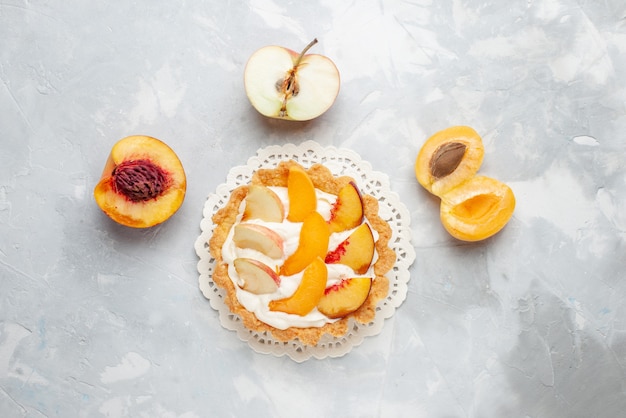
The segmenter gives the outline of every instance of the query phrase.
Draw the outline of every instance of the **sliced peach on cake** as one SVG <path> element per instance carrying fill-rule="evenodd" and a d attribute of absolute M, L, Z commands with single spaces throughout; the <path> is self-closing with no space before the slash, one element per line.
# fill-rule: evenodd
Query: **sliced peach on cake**
<path fill-rule="evenodd" d="M 158 139 L 147 136 L 129 136 L 118 141 L 112 148 L 99 181 L 94 190 L 94 197 L 98 205 L 106 215 L 122 225 L 138 228 L 147 228 L 163 222 L 173 215 L 180 207 L 184 199 L 186 191 L 186 176 L 182 165 L 178 157 L 170 147 Z"/>
<path fill-rule="evenodd" d="M 440 218 L 445 229 L 455 238 L 466 241 L 478 241 L 489 237 L 500 231 L 506 224 L 512 216 L 515 206 L 515 198 L 511 189 L 505 184 L 495 179 L 483 176 L 475 176 L 460 187 L 455 188 L 443 196 L 440 208 Z"/>
<path fill-rule="evenodd" d="M 301 281 L 294 294 L 286 298 L 270 301 L 269 308 L 272 311 L 279 311 L 302 316 L 306 315 L 316 307 L 325 291 L 328 273 L 326 265 L 320 257 L 317 257 L 304 269 Z"/>
<path fill-rule="evenodd" d="M 248 192 L 245 199 L 245 206 L 242 221 L 253 219 L 259 219 L 268 222 L 282 222 L 284 218 L 284 206 L 277 194 L 272 190 L 266 186 L 255 184 L 248 185 Z"/>
<path fill-rule="evenodd" d="M 340 189 L 337 199 L 331 209 L 331 214 L 328 222 L 331 232 L 338 232 L 351 229 L 361 224 L 364 216 L 363 202 L 360 190 L 354 182 L 350 182 Z"/>
<path fill-rule="evenodd" d="M 415 165 L 415 172 L 417 180 L 426 190 L 439 197 L 475 174 L 483 163 L 484 149 L 481 138 L 475 130 L 466 126 L 454 126 L 438 132 L 431 136 L 424 144 L 420 150 Z"/>
<path fill-rule="evenodd" d="M 276 232 L 269 228 L 262 225 L 247 223 L 241 223 L 234 226 L 233 239 L 235 245 L 241 248 L 249 248 L 260 252 L 271 258 L 277 259 L 283 257 L 283 238 Z"/>
<path fill-rule="evenodd" d="M 373 259 L 375 248 L 375 242 L 371 228 L 367 223 L 363 223 L 358 227 L 344 240 L 333 250 L 326 254 L 325 261 L 328 264 L 334 264 L 336 263 L 346 265 L 353 269 L 358 274 L 362 274 L 366 273 Z"/>
<path fill-rule="evenodd" d="M 233 262 L 234 267 L 239 277 L 242 282 L 241 287 L 242 289 L 255 294 L 261 294 L 272 293 L 277 290 L 281 280 L 277 273 L 269 266 L 257 260 L 248 258 L 236 258 Z"/>
<path fill-rule="evenodd" d="M 287 183 L 287 189 L 289 201 L 289 207 L 287 219 L 292 222 L 302 222 L 311 212 L 316 210 L 317 206 L 317 198 L 314 185 L 307 173 L 300 165 L 294 165 L 289 168 Z"/>
<path fill-rule="evenodd" d="M 367 298 L 371 289 L 372 279 L 368 277 L 345 278 L 340 282 L 325 289 L 324 294 L 320 299 L 317 308 L 320 312 L 330 318 L 341 318 L 355 311 L 361 307 Z"/>
<path fill-rule="evenodd" d="M 309 265 L 312 261 L 318 257 L 323 258 L 328 250 L 330 232 L 327 224 L 323 217 L 317 212 L 311 212 L 304 220 L 300 231 L 298 246 L 293 254 L 288 257 L 280 268 L 280 274 L 284 276 L 290 276 L 299 273 Z"/>

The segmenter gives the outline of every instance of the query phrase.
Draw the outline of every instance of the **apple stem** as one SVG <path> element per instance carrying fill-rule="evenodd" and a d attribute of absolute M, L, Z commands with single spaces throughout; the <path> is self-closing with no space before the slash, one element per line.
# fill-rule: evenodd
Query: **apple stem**
<path fill-rule="evenodd" d="M 300 63 L 305 54 L 307 53 L 309 49 L 313 47 L 318 42 L 317 38 L 314 38 L 302 51 L 298 57 L 294 65 L 294 67 L 297 67 Z"/>
<path fill-rule="evenodd" d="M 286 106 L 288 99 L 298 94 L 299 88 L 296 77 L 296 72 L 303 58 L 310 48 L 314 46 L 319 41 L 315 37 L 301 52 L 295 62 L 292 69 L 288 73 L 284 80 L 277 82 L 276 86 L 278 90 L 284 93 L 283 103 L 281 107 L 279 115 L 283 117 L 287 115 Z"/>

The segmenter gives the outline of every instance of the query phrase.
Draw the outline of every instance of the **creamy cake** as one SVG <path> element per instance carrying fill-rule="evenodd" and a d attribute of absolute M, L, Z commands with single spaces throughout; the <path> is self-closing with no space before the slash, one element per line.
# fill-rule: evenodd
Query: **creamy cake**
<path fill-rule="evenodd" d="M 226 294 L 224 301 L 232 313 L 240 317 L 247 328 L 259 332 L 270 332 L 275 339 L 283 342 L 298 339 L 303 345 L 315 345 L 325 333 L 339 338 L 347 333 L 350 319 L 366 324 L 374 319 L 378 302 L 387 296 L 389 284 L 386 274 L 394 265 L 396 254 L 388 245 L 392 229 L 378 214 L 378 202 L 374 197 L 361 193 L 354 179 L 346 176 L 335 176 L 321 164 L 314 164 L 307 170 L 294 161 L 283 161 L 276 168 L 256 170 L 249 184 L 235 188 L 226 205 L 212 216 L 215 227 L 209 242 L 210 253 L 216 261 L 212 279 Z"/>

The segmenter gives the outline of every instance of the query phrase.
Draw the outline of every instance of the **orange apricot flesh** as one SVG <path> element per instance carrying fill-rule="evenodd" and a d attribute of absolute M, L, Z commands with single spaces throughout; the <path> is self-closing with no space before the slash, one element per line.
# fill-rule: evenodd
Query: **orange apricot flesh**
<path fill-rule="evenodd" d="M 466 126 L 454 126 L 435 133 L 425 142 L 418 155 L 415 165 L 415 172 L 418 182 L 431 193 L 439 197 L 448 191 L 456 187 L 472 176 L 476 174 L 482 163 L 484 154 L 484 149 L 481 138 L 475 130 Z"/>
<path fill-rule="evenodd" d="M 484 176 L 474 176 L 458 187 L 443 195 L 440 208 L 440 219 L 445 229 L 455 238 L 465 241 L 477 241 L 485 239 L 497 233 L 505 226 L 512 216 L 516 202 L 512 190 L 505 184 L 492 178 Z"/>
<path fill-rule="evenodd" d="M 115 221 L 123 225 L 136 228 L 146 228 L 162 223 L 171 217 L 181 207 L 186 191 L 186 176 L 181 162 L 173 150 L 161 140 L 147 136 L 129 136 L 118 141 L 112 148 L 99 181 L 94 190 L 94 199 L 103 212 Z"/>
<path fill-rule="evenodd" d="M 317 257 L 325 257 L 328 250 L 330 235 L 330 231 L 327 224 L 322 215 L 315 211 L 309 214 L 304 220 L 300 231 L 298 248 L 285 261 L 280 269 L 280 275 L 289 276 L 299 273 L 301 271 Z"/>
<path fill-rule="evenodd" d="M 289 202 L 289 207 L 287 219 L 292 222 L 302 222 L 312 211 L 316 210 L 317 202 L 317 198 L 314 185 L 312 181 L 304 169 L 297 165 L 292 165 L 289 169 L 287 189 Z"/>
<path fill-rule="evenodd" d="M 325 291 L 328 273 L 327 268 L 323 260 L 318 256 L 304 269 L 302 279 L 294 294 L 284 299 L 274 300 L 270 301 L 269 305 L 270 311 L 279 311 L 302 316 L 306 315 L 315 308 L 322 297 Z"/>

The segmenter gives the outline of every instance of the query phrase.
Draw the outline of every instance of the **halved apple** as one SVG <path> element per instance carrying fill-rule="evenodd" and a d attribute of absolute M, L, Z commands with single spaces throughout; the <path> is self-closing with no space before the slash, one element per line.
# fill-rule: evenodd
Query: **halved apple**
<path fill-rule="evenodd" d="M 304 169 L 298 165 L 294 165 L 289 168 L 287 189 L 289 201 L 289 207 L 287 219 L 292 222 L 302 222 L 308 214 L 317 209 L 317 199 L 314 184 Z"/>
<path fill-rule="evenodd" d="M 356 184 L 351 181 L 340 189 L 337 199 L 331 210 L 331 216 L 329 221 L 329 225 L 331 232 L 338 232 L 353 228 L 362 223 L 364 214 L 362 195 Z"/>
<path fill-rule="evenodd" d="M 247 223 L 241 223 L 234 226 L 233 240 L 236 245 L 241 248 L 248 248 L 253 249 L 262 253 L 269 257 L 276 259 L 283 257 L 283 238 L 276 232 L 269 228 L 262 225 Z"/>
<path fill-rule="evenodd" d="M 255 184 L 248 185 L 248 192 L 245 199 L 245 209 L 242 217 L 242 221 L 253 219 L 259 219 L 268 222 L 282 222 L 284 218 L 284 207 L 280 199 L 276 193 L 266 186 Z"/>
<path fill-rule="evenodd" d="M 348 266 L 354 270 L 356 274 L 365 274 L 370 266 L 373 259 L 375 248 L 375 241 L 370 227 L 367 223 L 363 223 L 358 227 L 343 241 L 333 250 L 326 254 L 325 261 L 328 264 L 342 264 Z"/>
<path fill-rule="evenodd" d="M 257 260 L 248 258 L 237 258 L 232 262 L 240 278 L 243 282 L 242 289 L 251 293 L 258 294 L 265 294 L 275 292 L 280 284 L 281 280 L 277 273 L 270 267 L 263 263 Z"/>
<path fill-rule="evenodd" d="M 306 315 L 317 306 L 325 290 L 328 272 L 325 264 L 321 258 L 317 256 L 304 270 L 301 281 L 295 292 L 290 296 L 283 299 L 270 301 L 269 308 L 272 311 L 279 311 L 302 316 Z"/>
<path fill-rule="evenodd" d="M 290 276 L 300 272 L 308 266 L 312 261 L 318 257 L 324 257 L 328 250 L 330 232 L 327 223 L 319 213 L 314 211 L 312 212 L 304 219 L 299 236 L 299 242 L 296 251 L 287 258 L 280 269 L 280 274 L 286 276 Z"/>
<path fill-rule="evenodd" d="M 338 283 L 325 289 L 324 294 L 320 299 L 317 306 L 318 310 L 329 318 L 341 318 L 355 311 L 361 307 L 367 298 L 371 288 L 372 280 L 368 277 L 357 277 L 345 279 Z"/>
<path fill-rule="evenodd" d="M 244 71 L 244 85 L 247 96 L 255 109 L 265 116 L 274 118 L 301 121 L 310 120 L 322 114 L 332 106 L 339 92 L 340 78 L 339 73 L 334 63 L 327 57 L 315 54 L 306 54 L 311 47 L 317 43 L 316 38 L 300 53 L 278 46 L 267 46 L 258 50 L 249 58 Z"/>

